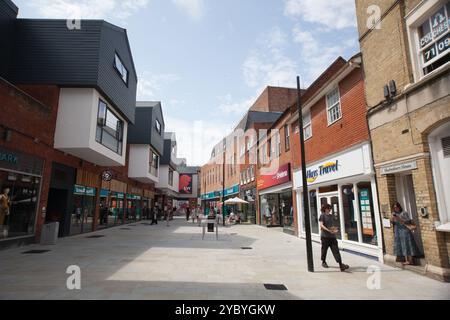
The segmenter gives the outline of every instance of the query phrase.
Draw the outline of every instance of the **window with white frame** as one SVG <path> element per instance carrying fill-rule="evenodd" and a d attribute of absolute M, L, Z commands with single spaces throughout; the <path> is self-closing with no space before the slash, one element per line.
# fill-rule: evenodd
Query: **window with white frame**
<path fill-rule="evenodd" d="M 326 96 L 327 103 L 328 125 L 330 125 L 334 123 L 340 119 L 341 117 L 341 112 L 340 97 L 339 88 L 337 88 L 332 91 Z"/>
<path fill-rule="evenodd" d="M 434 10 L 428 15 L 421 25 L 417 27 L 416 33 L 418 44 L 418 50 L 417 57 L 421 71 L 421 75 L 426 75 L 431 72 L 442 66 L 450 61 L 450 3 L 448 0 L 446 4 L 442 4 L 439 8 Z"/>
<path fill-rule="evenodd" d="M 286 152 L 290 150 L 290 127 L 288 124 L 284 126 L 285 142 L 285 150 Z"/>
<path fill-rule="evenodd" d="M 311 113 L 309 112 L 303 116 L 303 127 L 304 139 L 306 140 L 312 137 L 312 130 Z"/>

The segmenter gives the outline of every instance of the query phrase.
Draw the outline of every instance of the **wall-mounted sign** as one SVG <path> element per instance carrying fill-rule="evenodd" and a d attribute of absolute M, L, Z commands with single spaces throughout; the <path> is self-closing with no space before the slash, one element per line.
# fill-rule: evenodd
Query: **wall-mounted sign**
<path fill-rule="evenodd" d="M 108 170 L 106 170 L 102 172 L 102 180 L 108 182 L 112 180 L 113 176 L 112 172 Z"/>
<path fill-rule="evenodd" d="M 225 190 L 225 197 L 228 196 L 236 194 L 240 193 L 239 192 L 239 185 L 236 185 L 232 187 Z"/>
<path fill-rule="evenodd" d="M 74 188 L 74 195 L 78 195 L 85 196 L 95 197 L 96 193 L 96 188 L 86 187 L 78 185 L 75 185 Z"/>
<path fill-rule="evenodd" d="M 272 174 L 266 175 L 261 175 L 257 180 L 257 186 L 258 190 L 261 190 L 286 183 L 291 181 L 291 175 L 290 164 L 286 164 L 278 168 L 278 170 Z"/>
<path fill-rule="evenodd" d="M 182 194 L 192 194 L 193 192 L 193 175 L 191 174 L 180 174 L 179 181 L 179 193 Z"/>
<path fill-rule="evenodd" d="M 308 183 L 313 183 L 321 176 L 327 175 L 333 173 L 335 173 L 339 171 L 339 161 L 337 160 L 333 162 L 328 162 L 314 169 L 311 169 L 307 170 L 307 179 Z"/>
<path fill-rule="evenodd" d="M 42 175 L 43 165 L 43 160 L 27 154 L 15 151 L 0 147 L 0 168 L 8 169 L 26 173 L 38 175 Z"/>
<path fill-rule="evenodd" d="M 381 167 L 381 174 L 384 175 L 392 174 L 407 171 L 414 170 L 418 168 L 417 163 L 417 161 L 413 161 L 411 162 L 397 164 Z"/>

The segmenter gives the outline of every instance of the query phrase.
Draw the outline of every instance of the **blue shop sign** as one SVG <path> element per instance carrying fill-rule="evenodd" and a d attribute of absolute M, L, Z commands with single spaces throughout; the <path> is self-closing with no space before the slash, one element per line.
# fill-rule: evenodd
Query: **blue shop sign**
<path fill-rule="evenodd" d="M 84 186 L 75 185 L 74 188 L 74 195 L 84 195 L 86 191 Z"/>
<path fill-rule="evenodd" d="M 86 187 L 86 196 L 88 196 L 95 197 L 96 193 L 96 188 Z"/>
<path fill-rule="evenodd" d="M 225 196 L 227 196 L 237 194 L 239 193 L 239 185 L 236 185 L 232 187 L 225 190 Z"/>
<path fill-rule="evenodd" d="M 222 191 L 214 191 L 216 192 L 212 192 L 205 194 L 202 195 L 202 199 L 205 200 L 209 200 L 217 198 L 220 198 L 222 195 Z"/>
<path fill-rule="evenodd" d="M 108 197 L 109 194 L 109 190 L 101 189 L 100 193 L 100 197 Z"/>

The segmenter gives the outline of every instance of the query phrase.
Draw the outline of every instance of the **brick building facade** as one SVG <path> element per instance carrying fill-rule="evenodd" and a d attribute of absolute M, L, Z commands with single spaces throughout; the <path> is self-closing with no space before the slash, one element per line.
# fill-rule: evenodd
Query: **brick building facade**
<path fill-rule="evenodd" d="M 373 156 L 377 174 L 381 211 L 382 216 L 385 220 L 383 231 L 386 252 L 385 261 L 394 264 L 405 257 L 394 257 L 394 227 L 389 223 L 394 203 L 399 202 L 406 211 L 410 213 L 418 228 L 414 234 L 416 244 L 421 252 L 418 261 L 418 265 L 410 268 L 421 273 L 443 280 L 448 280 L 450 276 L 449 250 L 450 246 L 450 201 L 449 196 L 450 156 L 448 151 L 450 142 L 450 55 L 449 36 L 450 2 L 434 0 L 425 1 L 415 0 L 381 0 L 377 1 L 359 0 L 356 3 L 360 44 L 364 62 L 366 97 L 368 108 L 368 120 L 373 148 Z M 378 6 L 381 15 L 374 20 L 366 14 L 371 5 Z"/>

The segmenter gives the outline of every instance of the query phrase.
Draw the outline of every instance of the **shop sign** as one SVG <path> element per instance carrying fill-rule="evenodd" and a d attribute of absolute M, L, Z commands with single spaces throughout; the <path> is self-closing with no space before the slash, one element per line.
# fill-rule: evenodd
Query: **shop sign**
<path fill-rule="evenodd" d="M 96 193 L 96 188 L 86 187 L 85 191 L 87 196 L 90 196 L 95 197 Z"/>
<path fill-rule="evenodd" d="M 324 176 L 330 174 L 335 173 L 339 171 L 339 163 L 337 159 L 336 161 L 332 162 L 324 163 L 326 164 L 322 165 L 315 169 L 311 169 L 307 170 L 307 179 L 308 183 L 314 183 L 320 176 Z"/>
<path fill-rule="evenodd" d="M 102 189 L 100 192 L 100 197 L 108 197 L 109 193 L 109 190 Z"/>
<path fill-rule="evenodd" d="M 22 172 L 32 174 L 41 175 L 43 167 L 43 160 L 20 152 L 12 151 L 8 149 L 4 148 L 0 148 L 0 168 L 8 169 Z"/>
<path fill-rule="evenodd" d="M 80 195 L 85 196 L 83 195 L 89 196 L 93 196 L 93 198 L 96 194 L 96 188 L 86 187 L 78 185 L 75 185 L 74 188 L 74 195 Z"/>
<path fill-rule="evenodd" d="M 83 186 L 75 185 L 74 188 L 74 195 L 84 195 L 86 191 L 86 188 Z"/>
<path fill-rule="evenodd" d="M 141 200 L 141 196 L 134 195 L 128 194 L 127 197 L 128 200 Z"/>
<path fill-rule="evenodd" d="M 291 181 L 290 166 L 290 164 L 286 164 L 278 168 L 278 169 L 275 173 L 268 175 L 263 175 L 258 178 L 257 182 L 257 186 L 258 190 L 266 189 L 275 186 L 283 184 L 288 182 Z"/>
<path fill-rule="evenodd" d="M 355 177 L 359 175 L 368 175 L 373 173 L 371 160 L 370 147 L 368 144 L 364 144 L 342 154 L 324 159 L 317 163 L 307 167 L 307 179 L 308 185 L 319 184 L 350 177 Z M 294 186 L 295 190 L 303 186 L 302 170 L 299 170 L 293 173 Z"/>
<path fill-rule="evenodd" d="M 214 191 L 216 192 L 212 192 L 202 195 L 202 199 L 204 200 L 208 200 L 218 198 L 222 196 L 222 191 Z"/>
<path fill-rule="evenodd" d="M 116 198 L 119 199 L 124 199 L 124 194 L 122 193 L 113 192 L 112 191 L 111 196 Z"/>
<path fill-rule="evenodd" d="M 16 165 L 17 163 L 18 165 L 18 157 L 15 155 L 14 154 L 0 151 L 0 161 L 5 162 Z"/>
<path fill-rule="evenodd" d="M 417 161 L 413 161 L 411 162 L 405 163 L 392 165 L 383 167 L 381 169 L 381 174 L 384 175 L 392 174 L 407 171 L 414 170 L 418 168 L 417 163 Z"/>
<path fill-rule="evenodd" d="M 225 190 L 225 196 L 227 196 L 239 193 L 239 185 L 236 185 L 232 187 Z"/>
<path fill-rule="evenodd" d="M 179 193 L 182 194 L 188 194 L 188 195 L 192 194 L 193 188 L 193 175 L 191 174 L 181 174 L 179 178 Z"/>

